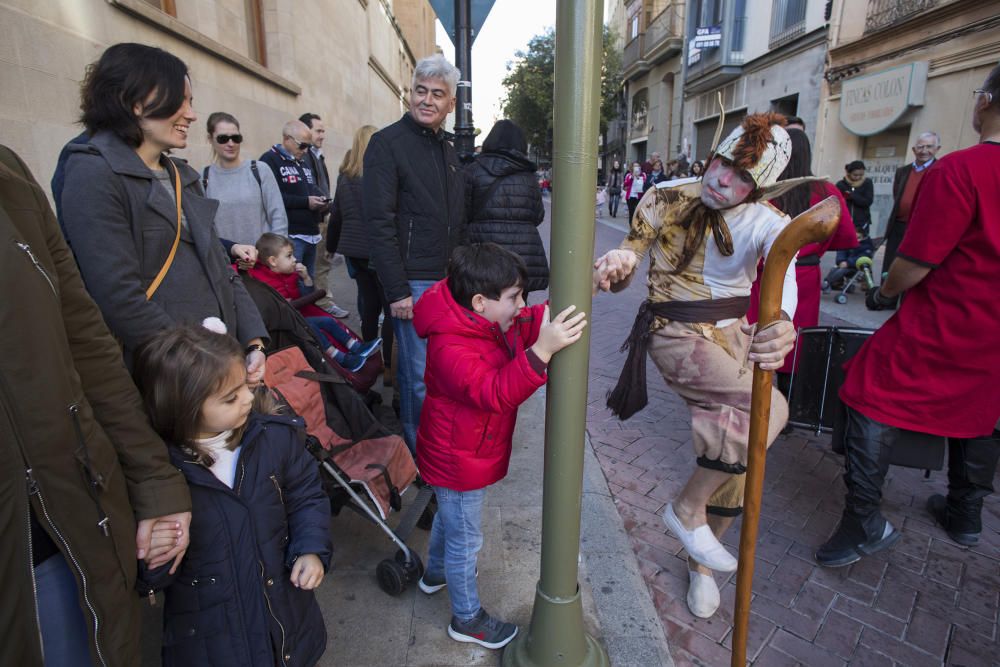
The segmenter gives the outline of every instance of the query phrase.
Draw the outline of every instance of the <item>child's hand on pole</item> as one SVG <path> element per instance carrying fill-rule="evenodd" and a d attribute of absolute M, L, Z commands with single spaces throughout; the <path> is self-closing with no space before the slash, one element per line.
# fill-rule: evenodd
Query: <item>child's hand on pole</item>
<path fill-rule="evenodd" d="M 292 568 L 290 579 L 293 585 L 304 590 L 313 590 L 319 586 L 324 576 L 324 569 L 321 561 L 317 555 L 313 554 L 305 554 L 300 556 L 296 559 Z"/>
<path fill-rule="evenodd" d="M 550 321 L 550 309 L 546 305 L 544 319 L 537 340 L 531 348 L 535 355 L 544 363 L 548 363 L 554 354 L 578 340 L 587 324 L 585 313 L 581 312 L 569 317 L 577 308 L 571 305 Z"/>

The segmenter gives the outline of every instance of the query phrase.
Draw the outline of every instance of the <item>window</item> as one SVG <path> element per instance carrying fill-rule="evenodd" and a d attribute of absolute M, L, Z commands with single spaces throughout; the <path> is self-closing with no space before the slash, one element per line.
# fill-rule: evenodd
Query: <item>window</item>
<path fill-rule="evenodd" d="M 264 28 L 261 0 L 245 0 L 245 13 L 246 19 L 249 57 L 263 66 L 267 67 L 266 46 L 266 34 Z"/>
<path fill-rule="evenodd" d="M 798 93 L 777 99 L 771 101 L 771 111 L 777 112 L 786 116 L 796 116 L 798 111 Z"/>
<path fill-rule="evenodd" d="M 639 31 L 639 17 L 638 13 L 631 17 L 630 21 L 629 38 L 630 40 L 634 39 L 638 37 Z"/>
<path fill-rule="evenodd" d="M 176 9 L 175 0 L 143 0 L 148 4 L 158 9 L 171 16 L 176 17 Z"/>
<path fill-rule="evenodd" d="M 769 46 L 772 48 L 792 40 L 805 33 L 806 0 L 773 0 Z"/>

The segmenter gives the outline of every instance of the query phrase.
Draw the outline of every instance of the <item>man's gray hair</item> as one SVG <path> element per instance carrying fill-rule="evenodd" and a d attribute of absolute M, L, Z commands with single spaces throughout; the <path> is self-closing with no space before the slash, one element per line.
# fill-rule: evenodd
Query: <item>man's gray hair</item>
<path fill-rule="evenodd" d="M 282 130 L 283 137 L 286 136 L 294 139 L 298 136 L 304 136 L 304 134 L 310 134 L 311 132 L 308 126 L 300 120 L 291 120 L 286 122 Z"/>
<path fill-rule="evenodd" d="M 456 96 L 457 86 L 460 76 L 460 71 L 439 53 L 419 60 L 414 71 L 411 88 L 416 88 L 418 81 L 429 79 L 437 79 L 447 84 L 452 97 Z"/>
<path fill-rule="evenodd" d="M 921 139 L 929 137 L 933 137 L 935 142 L 935 146 L 940 147 L 941 143 L 940 136 L 936 132 L 932 131 L 926 131 L 917 136 L 917 142 Z"/>

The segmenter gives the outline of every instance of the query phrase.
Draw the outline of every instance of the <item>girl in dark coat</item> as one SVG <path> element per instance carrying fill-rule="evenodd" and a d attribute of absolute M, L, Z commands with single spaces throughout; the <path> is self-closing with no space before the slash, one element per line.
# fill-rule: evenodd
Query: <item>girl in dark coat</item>
<path fill-rule="evenodd" d="M 859 244 L 855 250 L 849 251 L 844 250 L 837 253 L 837 263 L 840 268 L 846 268 L 853 267 L 856 260 L 862 256 L 872 257 L 874 253 L 874 246 L 870 236 L 871 215 L 870 208 L 874 200 L 874 189 L 872 180 L 865 176 L 865 165 L 860 159 L 845 165 L 845 178 L 836 183 L 836 187 L 842 194 L 847 203 L 847 207 L 854 225 Z"/>
<path fill-rule="evenodd" d="M 139 589 L 152 597 L 156 589 L 165 588 L 163 666 L 314 667 L 326 648 L 326 630 L 313 590 L 319 585 L 330 562 L 329 500 L 323 493 L 315 462 L 305 450 L 292 419 L 255 412 L 254 394 L 248 389 L 242 351 L 234 338 L 195 326 L 168 329 L 138 351 L 135 374 L 154 428 L 170 445 L 171 462 L 188 478 L 193 508 L 190 548 L 179 569 L 169 572 L 166 566 L 141 574 Z M 152 554 L 176 534 L 172 524 L 154 525 Z"/>
<path fill-rule="evenodd" d="M 528 280 L 524 293 L 547 289 L 549 272 L 546 255 L 537 227 L 544 219 L 544 208 L 535 175 L 536 166 L 526 155 L 527 143 L 522 129 L 510 120 L 501 120 L 495 124 L 483 144 L 482 152 L 466 170 L 466 205 L 469 243 L 494 242 L 520 256 L 528 267 Z"/>

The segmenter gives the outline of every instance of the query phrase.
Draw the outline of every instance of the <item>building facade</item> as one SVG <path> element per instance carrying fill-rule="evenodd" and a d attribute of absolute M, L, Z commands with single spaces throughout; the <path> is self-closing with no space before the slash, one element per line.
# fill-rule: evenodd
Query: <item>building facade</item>
<path fill-rule="evenodd" d="M 689 0 L 684 60 L 682 151 L 692 160 L 704 160 L 712 148 L 722 109 L 725 113 L 722 133 L 723 137 L 750 113 L 773 111 L 802 118 L 811 141 L 815 139 L 827 44 L 827 2 L 823 0 Z"/>
<path fill-rule="evenodd" d="M 212 111 L 226 111 L 238 117 L 245 139 L 242 156 L 256 157 L 279 139 L 283 123 L 308 111 L 321 115 L 329 132 L 324 148 L 332 167 L 338 165 L 357 128 L 365 124 L 383 126 L 400 118 L 416 60 L 434 52 L 434 15 L 426 0 L 0 0 L 0 80 L 4 94 L 0 98 L 0 142 L 19 152 L 41 183 L 49 182 L 61 146 L 78 133 L 79 89 L 87 64 L 95 61 L 109 44 L 130 41 L 162 47 L 184 60 L 190 71 L 199 122 L 182 156 L 198 169 L 211 158 L 204 122 Z"/>
<path fill-rule="evenodd" d="M 872 209 L 872 236 L 882 237 L 892 205 L 892 181 L 896 169 L 914 159 L 911 150 L 921 132 L 933 131 L 940 135 L 942 146 L 937 156 L 978 143 L 970 122 L 973 101 L 972 90 L 981 86 L 988 72 L 1000 61 L 1000 2 L 991 0 L 834 0 L 829 43 L 829 63 L 823 88 L 817 159 L 821 172 L 840 175 L 846 162 L 862 158 L 875 185 L 876 199 Z"/>
<path fill-rule="evenodd" d="M 665 161 L 680 152 L 682 59 L 685 4 L 683 0 L 625 0 L 623 13 L 624 25 L 615 27 L 624 35 L 624 48 L 622 61 L 625 140 L 621 149 L 623 162 L 644 161 L 654 152 L 659 152 Z"/>

